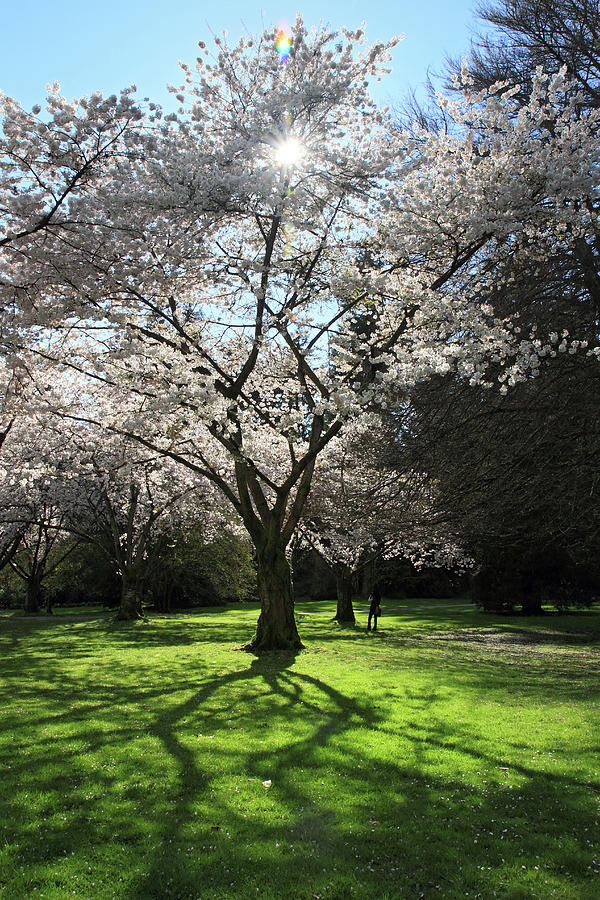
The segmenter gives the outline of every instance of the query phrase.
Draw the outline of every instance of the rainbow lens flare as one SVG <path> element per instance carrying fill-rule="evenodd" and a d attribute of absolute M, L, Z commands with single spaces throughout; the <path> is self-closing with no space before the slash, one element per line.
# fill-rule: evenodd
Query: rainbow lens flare
<path fill-rule="evenodd" d="M 289 26 L 282 23 L 277 27 L 275 35 L 276 38 L 275 45 L 280 57 L 280 62 L 285 63 L 289 59 L 292 41 Z"/>

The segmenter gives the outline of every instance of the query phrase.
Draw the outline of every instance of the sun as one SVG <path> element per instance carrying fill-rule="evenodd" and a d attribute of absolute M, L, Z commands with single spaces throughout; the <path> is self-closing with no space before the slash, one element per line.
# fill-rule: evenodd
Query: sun
<path fill-rule="evenodd" d="M 274 157 L 277 164 L 283 168 L 290 168 L 298 164 L 304 155 L 305 149 L 301 142 L 296 137 L 289 137 L 280 142 L 275 147 Z"/>

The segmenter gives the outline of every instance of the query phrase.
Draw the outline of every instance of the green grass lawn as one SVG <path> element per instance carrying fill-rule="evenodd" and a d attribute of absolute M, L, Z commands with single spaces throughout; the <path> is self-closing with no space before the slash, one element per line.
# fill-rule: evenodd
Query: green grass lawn
<path fill-rule="evenodd" d="M 114 624 L 104 613 L 92 618 L 61 616 L 28 620 L 9 614 L 0 618 L 0 768 L 0 896 L 5 900 L 20 898 L 283 898 L 518 898 L 600 898 L 599 611 L 530 619 L 485 617 L 459 602 L 415 601 L 415 609 L 400 603 L 380 620 L 380 632 L 367 635 L 365 611 L 356 629 L 337 627 L 328 604 L 299 604 L 299 627 L 307 648 L 296 656 L 271 654 L 258 658 L 235 649 L 253 633 L 257 607 L 214 610 L 133 624 Z"/>

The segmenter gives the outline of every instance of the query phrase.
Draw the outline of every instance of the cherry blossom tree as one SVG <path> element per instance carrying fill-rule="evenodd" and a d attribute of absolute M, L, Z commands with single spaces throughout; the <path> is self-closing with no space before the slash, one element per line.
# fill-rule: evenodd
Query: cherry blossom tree
<path fill-rule="evenodd" d="M 5 283 L 34 286 L 36 316 L 60 325 L 52 343 L 46 336 L 43 348 L 89 379 L 87 391 L 109 384 L 115 402 L 107 426 L 207 478 L 219 489 L 243 521 L 256 550 L 261 611 L 252 649 L 301 647 L 294 617 L 292 583 L 286 550 L 299 523 L 319 456 L 348 420 L 376 403 L 382 409 L 420 381 L 455 368 L 474 382 L 486 382 L 491 360 L 509 383 L 536 371 L 536 359 L 546 346 L 542 335 L 518 335 L 481 300 L 504 259 L 560 236 L 567 240 L 594 227 L 597 114 L 575 115 L 576 98 L 563 103 L 565 76 L 536 77 L 529 102 L 515 118 L 511 90 L 500 87 L 470 94 L 466 72 L 464 103 L 445 106 L 455 128 L 449 134 L 401 133 L 369 97 L 368 80 L 383 74 L 394 42 L 365 47 L 362 33 L 309 31 L 297 19 L 288 61 L 280 60 L 272 33 L 230 48 L 218 40 L 214 60 L 199 59 L 195 71 L 184 65 L 185 84 L 174 92 L 181 107 L 164 119 L 156 107 L 126 138 L 127 154 L 104 157 L 101 178 L 66 201 L 68 234 L 28 230 L 10 244 Z M 374 323 L 366 333 L 355 329 L 355 319 L 368 311 Z"/>
<path fill-rule="evenodd" d="M 30 614 L 38 613 L 43 580 L 75 549 L 76 542 L 68 541 L 67 519 L 77 496 L 73 473 L 73 452 L 68 440 L 55 429 L 52 421 L 47 416 L 21 415 L 12 419 L 12 426 L 4 441 L 0 458 L 0 544 L 4 549 L 5 560 L 26 584 L 25 611 Z"/>
<path fill-rule="evenodd" d="M 337 437 L 333 438 L 318 459 L 311 489 L 300 525 L 300 532 L 304 541 L 318 552 L 335 576 L 337 595 L 336 621 L 354 623 L 355 617 L 352 602 L 353 584 L 356 573 L 386 553 L 391 554 L 397 551 L 402 537 L 409 539 L 416 524 L 424 518 L 427 483 L 417 472 L 406 472 L 390 466 L 394 435 L 379 415 L 369 414 L 349 422 Z"/>
<path fill-rule="evenodd" d="M 0 569 L 4 568 L 15 554 L 23 535 L 23 527 L 13 514 L 13 493 L 7 477 L 7 472 L 2 465 L 8 455 L 12 455 L 11 443 L 15 444 L 14 436 L 15 426 L 19 419 L 18 399 L 23 391 L 23 372 L 6 364 L 5 360 L 0 359 Z"/>
<path fill-rule="evenodd" d="M 77 294 L 64 291 L 64 278 L 56 277 L 53 253 L 47 252 L 46 242 L 50 240 L 56 254 L 68 250 L 73 233 L 72 203 L 105 183 L 107 162 L 128 153 L 142 115 L 132 98 L 133 88 L 124 90 L 119 97 L 104 98 L 99 92 L 74 102 L 60 96 L 59 85 L 54 83 L 47 98 L 44 111 L 38 104 L 29 112 L 15 100 L 0 93 L 0 114 L 3 132 L 0 138 L 0 301 L 3 309 L 0 324 L 0 341 L 11 346 L 23 334 L 17 330 L 27 324 L 39 322 L 38 307 L 40 293 L 53 287 L 63 300 L 67 310 Z"/>
<path fill-rule="evenodd" d="M 16 520 L 20 533 L 20 539 L 16 549 L 9 559 L 9 565 L 25 583 L 26 589 L 24 609 L 27 614 L 34 615 L 39 612 L 43 580 L 55 571 L 58 567 L 76 548 L 77 542 L 69 541 L 65 525 L 65 511 L 41 496 L 35 500 L 22 505 L 15 510 Z M 51 607 L 48 603 L 46 612 L 52 612 Z"/>
<path fill-rule="evenodd" d="M 34 523 L 44 530 L 43 521 L 47 520 L 48 515 L 40 510 L 46 500 L 52 505 L 54 501 L 45 490 L 55 462 L 62 451 L 53 441 L 54 437 L 47 416 L 35 416 L 32 397 L 36 389 L 36 381 L 41 375 L 38 359 L 26 360 L 13 352 L 0 357 L 0 570 L 12 560 Z"/>
<path fill-rule="evenodd" d="M 226 523 L 222 503 L 209 482 L 165 456 L 148 450 L 136 442 L 125 441 L 119 436 L 83 422 L 77 406 L 60 406 L 58 418 L 65 429 L 65 419 L 72 424 L 68 430 L 69 444 L 76 457 L 72 471 L 77 493 L 76 500 L 70 506 L 68 527 L 71 534 L 97 545 L 113 564 L 121 580 L 121 598 L 118 619 L 135 619 L 143 616 L 142 604 L 145 584 L 152 575 L 152 566 L 156 556 L 164 547 L 174 530 L 184 528 L 202 514 L 205 535 Z"/>
<path fill-rule="evenodd" d="M 335 576 L 337 592 L 336 621 L 353 623 L 355 619 L 352 601 L 353 586 L 356 574 L 378 560 L 406 557 L 417 567 L 431 563 L 453 567 L 467 563 L 455 529 L 450 528 L 448 520 L 440 515 L 437 484 L 414 456 L 403 447 L 405 425 L 401 412 L 397 409 L 391 418 L 370 413 L 347 423 L 339 435 L 330 442 L 318 459 L 312 486 L 299 528 L 302 540 L 317 551 Z"/>

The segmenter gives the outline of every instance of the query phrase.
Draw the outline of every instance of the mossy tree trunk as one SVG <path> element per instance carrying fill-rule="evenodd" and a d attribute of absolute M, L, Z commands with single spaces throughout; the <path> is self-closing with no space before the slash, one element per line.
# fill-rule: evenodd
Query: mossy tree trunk
<path fill-rule="evenodd" d="M 334 619 L 339 622 L 353 624 L 355 623 L 355 617 L 352 600 L 353 586 L 353 574 L 349 568 L 345 566 L 337 566 L 335 569 L 337 600 L 337 607 Z"/>
<path fill-rule="evenodd" d="M 258 588 L 261 607 L 256 633 L 246 648 L 256 651 L 283 650 L 294 650 L 303 648 L 297 629 L 294 613 L 294 599 L 291 567 L 286 555 L 286 550 L 298 525 L 310 489 L 317 454 L 326 442 L 323 438 L 324 420 L 322 415 L 314 415 L 308 440 L 308 451 L 298 458 L 292 453 L 292 466 L 287 478 L 279 485 L 263 473 L 241 451 L 243 440 L 240 424 L 232 408 L 228 413 L 233 429 L 230 435 L 220 439 L 236 459 L 235 468 L 237 487 L 237 497 L 225 482 L 218 482 L 240 515 L 252 540 L 256 552 Z M 243 384 L 255 361 L 249 358 L 234 386 Z M 327 441 L 341 429 L 340 422 L 332 424 L 327 433 Z"/>
<path fill-rule="evenodd" d="M 138 580 L 134 575 L 127 573 L 122 576 L 122 584 L 120 606 L 117 615 L 117 619 L 127 621 L 136 620 L 144 617 L 142 606 L 142 601 L 138 584 Z"/>
<path fill-rule="evenodd" d="M 119 517 L 119 511 L 114 505 L 108 493 L 104 493 L 104 507 L 107 525 L 105 533 L 107 553 L 115 562 L 121 577 L 121 592 L 120 605 L 116 619 L 126 621 L 133 621 L 144 617 L 142 606 L 142 576 L 145 549 L 147 545 L 151 527 L 152 517 L 148 517 L 141 528 L 135 526 L 140 493 L 140 486 L 131 482 L 124 521 Z"/>
<path fill-rule="evenodd" d="M 38 615 L 40 610 L 41 588 L 41 584 L 42 578 L 37 572 L 33 572 L 26 582 L 26 591 L 24 609 L 25 613 L 29 615 Z"/>
<path fill-rule="evenodd" d="M 291 568 L 283 546 L 277 535 L 266 533 L 256 546 L 258 591 L 261 604 L 261 610 L 257 625 L 257 632 L 247 648 L 255 651 L 286 650 L 301 649 L 302 645 L 297 628 L 294 613 L 294 597 Z"/>
<path fill-rule="evenodd" d="M 22 535 L 22 551 L 17 556 L 9 558 L 8 562 L 17 575 L 25 582 L 26 588 L 24 607 L 25 613 L 29 615 L 39 615 L 42 602 L 43 580 L 55 570 L 74 550 L 78 545 L 78 540 L 63 541 L 63 547 L 57 550 L 57 543 L 61 536 L 60 520 L 55 515 L 52 507 L 46 507 L 44 511 L 47 515 L 29 532 Z M 46 602 L 46 613 L 52 614 L 52 597 L 48 596 Z M 53 558 L 50 562 L 50 555 L 53 551 Z"/>

